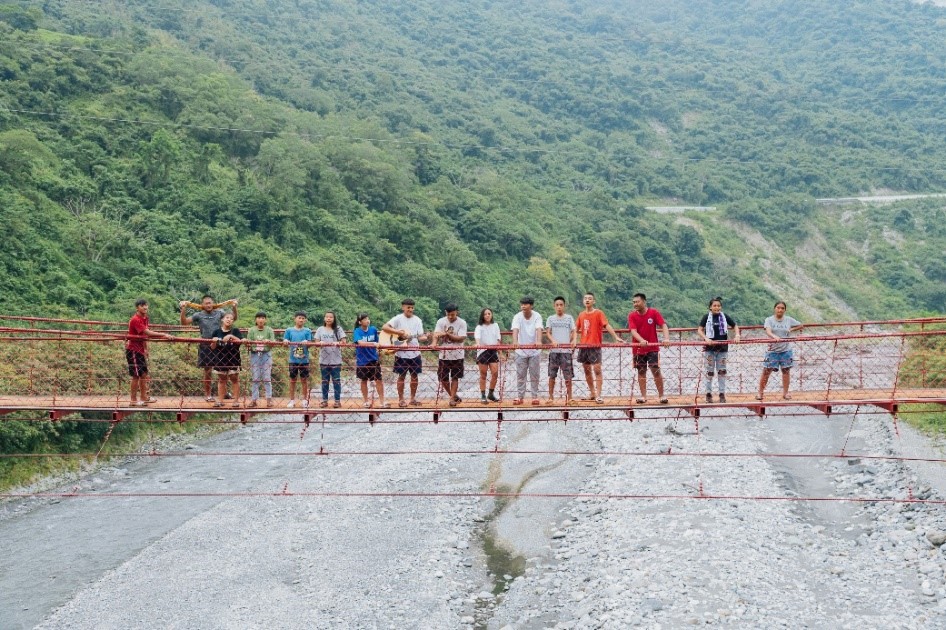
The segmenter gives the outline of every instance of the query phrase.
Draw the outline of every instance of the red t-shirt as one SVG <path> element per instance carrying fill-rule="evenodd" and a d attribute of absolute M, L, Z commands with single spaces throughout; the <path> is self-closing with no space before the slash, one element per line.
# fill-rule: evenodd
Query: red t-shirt
<path fill-rule="evenodd" d="M 145 331 L 148 327 L 149 321 L 148 317 L 136 313 L 129 321 L 128 331 L 129 337 L 126 346 L 127 349 L 142 354 L 147 354 L 145 335 Z"/>
<path fill-rule="evenodd" d="M 659 327 L 665 325 L 665 321 L 659 311 L 653 308 L 648 308 L 646 312 L 641 314 L 635 310 L 630 312 L 628 316 L 628 328 L 632 330 L 636 330 L 645 341 L 655 343 L 659 341 L 657 333 Z M 643 346 L 635 345 L 633 348 L 633 354 L 637 355 L 660 351 L 660 345 L 651 345 Z"/>
<path fill-rule="evenodd" d="M 601 310 L 595 309 L 589 313 L 586 310 L 581 312 L 576 321 L 576 328 L 580 334 L 580 344 L 601 345 L 603 341 L 603 328 L 609 323 L 606 316 Z"/>

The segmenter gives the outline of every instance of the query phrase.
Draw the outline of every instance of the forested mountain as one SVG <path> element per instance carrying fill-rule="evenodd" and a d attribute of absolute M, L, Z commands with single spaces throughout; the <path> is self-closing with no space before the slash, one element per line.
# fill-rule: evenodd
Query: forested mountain
<path fill-rule="evenodd" d="M 820 208 L 813 199 L 885 188 L 921 192 L 946 190 L 946 11 L 935 6 L 883 1 L 537 1 L 214 0 L 209 2 L 50 0 L 0 5 L 0 212 L 7 237 L 0 242 L 0 312 L 72 314 L 117 318 L 138 295 L 153 300 L 153 320 L 172 321 L 176 300 L 209 291 L 278 312 L 334 308 L 349 323 L 357 309 L 392 314 L 403 295 L 414 296 L 428 320 L 446 301 L 458 301 L 468 319 L 488 304 L 508 323 L 521 293 L 533 293 L 543 305 L 560 292 L 576 302 L 582 290 L 594 290 L 614 318 L 627 311 L 634 291 L 645 291 L 676 325 L 692 324 L 711 295 L 724 295 L 729 310 L 751 320 L 767 315 L 776 296 L 793 295 L 799 312 L 812 317 L 891 316 L 946 308 L 942 202 L 869 209 Z M 718 212 L 678 217 L 648 213 L 644 205 L 668 202 L 718 205 Z"/>

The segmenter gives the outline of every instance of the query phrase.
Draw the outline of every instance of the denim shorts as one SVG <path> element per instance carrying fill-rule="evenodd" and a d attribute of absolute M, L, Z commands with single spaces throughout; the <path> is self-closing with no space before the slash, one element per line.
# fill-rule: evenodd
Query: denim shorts
<path fill-rule="evenodd" d="M 780 352 L 767 352 L 762 366 L 766 369 L 775 370 L 787 370 L 793 367 L 793 350 L 787 350 Z"/>

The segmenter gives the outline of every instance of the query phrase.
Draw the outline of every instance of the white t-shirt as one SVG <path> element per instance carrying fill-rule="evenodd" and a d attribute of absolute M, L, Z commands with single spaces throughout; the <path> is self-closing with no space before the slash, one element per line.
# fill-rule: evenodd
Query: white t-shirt
<path fill-rule="evenodd" d="M 450 322 L 446 316 L 438 320 L 435 327 L 436 332 L 447 332 L 455 336 L 463 336 L 465 339 L 467 332 L 467 322 L 458 316 L 454 322 Z M 440 360 L 462 360 L 466 357 L 463 349 L 456 350 L 440 350 Z M 462 347 L 465 341 L 454 342 L 443 337 L 438 340 L 439 346 L 453 346 Z"/>
<path fill-rule="evenodd" d="M 539 343 L 539 336 L 543 328 L 543 322 L 542 317 L 537 311 L 532 311 L 530 319 L 526 319 L 521 311 L 514 316 L 512 323 L 511 330 L 519 330 L 518 343 L 524 345 L 531 345 Z M 516 355 L 524 357 L 535 356 L 541 354 L 541 349 L 516 349 Z"/>
<path fill-rule="evenodd" d="M 421 320 L 418 316 L 414 315 L 408 318 L 402 313 L 392 318 L 387 325 L 395 329 L 407 331 L 412 337 L 405 345 L 412 347 L 418 347 L 419 343 L 416 337 L 424 334 L 423 324 Z M 421 356 L 420 351 L 410 350 L 396 352 L 396 357 L 408 359 Z"/>
<path fill-rule="evenodd" d="M 474 338 L 477 345 L 499 345 L 501 341 L 501 332 L 498 324 L 492 322 L 491 324 L 476 325 L 474 332 Z M 484 348 L 477 349 L 477 357 L 487 350 Z"/>

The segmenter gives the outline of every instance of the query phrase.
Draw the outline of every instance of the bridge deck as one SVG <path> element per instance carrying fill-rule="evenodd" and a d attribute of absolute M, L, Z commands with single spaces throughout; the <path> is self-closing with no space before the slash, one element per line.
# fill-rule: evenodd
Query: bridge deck
<path fill-rule="evenodd" d="M 154 412 L 194 414 L 198 413 L 293 414 L 305 415 L 350 413 L 467 412 L 528 411 L 626 410 L 663 408 L 684 409 L 721 408 L 744 408 L 759 413 L 768 408 L 803 405 L 819 408 L 860 405 L 876 405 L 892 411 L 902 404 L 927 403 L 946 404 L 946 389 L 859 390 L 813 391 L 791 392 L 791 399 L 786 400 L 777 392 L 767 393 L 763 401 L 757 401 L 754 394 L 738 393 L 727 394 L 727 403 L 706 403 L 703 394 L 668 396 L 668 404 L 661 405 L 654 396 L 645 403 L 638 403 L 626 397 L 606 397 L 602 404 L 580 399 L 572 405 L 566 405 L 564 399 L 558 398 L 551 403 L 543 396 L 535 406 L 528 397 L 520 406 L 508 398 L 498 403 L 483 404 L 477 399 L 466 399 L 455 407 L 450 407 L 446 398 L 417 400 L 419 404 L 399 407 L 395 397 L 388 408 L 382 408 L 376 404 L 366 409 L 359 398 L 342 399 L 340 408 L 320 407 L 318 398 L 312 398 L 308 408 L 302 408 L 298 401 L 295 407 L 287 408 L 287 398 L 274 398 L 271 409 L 262 404 L 251 407 L 247 398 L 239 400 L 235 408 L 228 399 L 226 407 L 215 407 L 201 397 L 157 397 L 157 401 L 144 407 L 133 406 L 127 397 L 97 395 L 29 396 L 0 396 L 0 413 L 19 411 L 47 412 L 55 417 L 70 413 L 93 412 L 120 412 L 124 414 Z"/>

